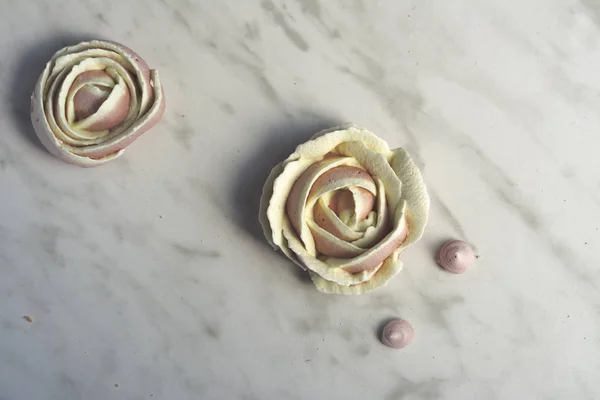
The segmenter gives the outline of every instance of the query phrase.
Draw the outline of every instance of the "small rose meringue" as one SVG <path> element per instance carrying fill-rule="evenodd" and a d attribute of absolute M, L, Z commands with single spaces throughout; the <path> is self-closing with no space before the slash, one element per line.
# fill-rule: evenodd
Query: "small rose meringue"
<path fill-rule="evenodd" d="M 464 273 L 473 263 L 477 257 L 472 247 L 466 242 L 458 240 L 452 240 L 445 243 L 440 249 L 436 262 L 446 270 L 452 273 L 459 274 Z"/>
<path fill-rule="evenodd" d="M 42 143 L 50 153 L 70 163 L 83 167 L 97 166 L 119 157 L 132 142 L 156 125 L 163 115 L 165 108 L 164 92 L 157 71 L 151 69 L 139 55 L 124 45 L 114 42 L 95 40 L 63 48 L 56 53 L 47 64 L 38 81 L 31 99 L 31 118 L 34 130 Z"/>
<path fill-rule="evenodd" d="M 406 347 L 412 342 L 414 335 L 414 329 L 408 321 L 401 319 L 394 319 L 387 323 L 383 329 L 381 338 L 381 342 L 385 345 L 392 348 L 399 349 Z"/>

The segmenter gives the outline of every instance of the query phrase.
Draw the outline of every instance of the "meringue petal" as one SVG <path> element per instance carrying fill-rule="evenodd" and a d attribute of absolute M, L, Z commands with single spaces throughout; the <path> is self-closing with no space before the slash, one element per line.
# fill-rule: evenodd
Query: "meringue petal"
<path fill-rule="evenodd" d="M 352 259 L 334 258 L 328 258 L 325 260 L 320 260 L 309 254 L 292 231 L 291 225 L 288 229 L 284 229 L 284 234 L 292 251 L 297 255 L 298 259 L 310 270 L 316 273 L 326 279 L 344 286 L 352 285 L 364 282 L 370 279 L 375 268 L 395 251 L 405 238 L 408 232 L 406 224 L 400 224 L 398 228 L 390 233 L 384 240 L 380 246 L 375 247 Z"/>
<path fill-rule="evenodd" d="M 292 225 L 299 236 L 308 252 L 312 255 L 316 257 L 316 249 L 314 240 L 305 221 L 307 202 L 311 189 L 321 177 L 331 170 L 348 161 L 346 157 L 330 157 L 314 163 L 307 168 L 297 179 L 293 184 L 289 192 L 286 203 L 285 209 Z"/>
<path fill-rule="evenodd" d="M 383 183 L 386 190 L 387 203 L 390 208 L 396 209 L 401 199 L 401 191 L 402 183 L 390 165 L 385 155 L 376 152 L 371 149 L 364 143 L 355 141 L 351 142 L 343 143 L 338 146 L 340 153 L 348 157 L 351 157 L 359 162 L 371 175 L 380 179 Z"/>
<path fill-rule="evenodd" d="M 377 197 L 377 220 L 373 226 L 372 222 L 364 231 L 363 237 L 351 243 L 362 248 L 366 248 L 378 243 L 382 240 L 390 226 L 390 218 L 386 203 L 385 190 L 383 184 L 380 179 L 377 179 L 378 194 Z M 396 221 L 395 226 L 399 225 L 400 221 Z"/>
<path fill-rule="evenodd" d="M 402 198 L 406 201 L 407 205 L 406 217 L 410 228 L 410 234 L 404 242 L 401 247 L 404 248 L 417 241 L 421 238 L 428 220 L 428 216 L 430 205 L 430 201 L 425 184 L 420 171 L 404 149 L 396 149 L 391 162 L 391 167 L 395 173 L 402 182 Z"/>
<path fill-rule="evenodd" d="M 107 131 L 119 125 L 126 117 L 129 111 L 130 92 L 123 80 L 120 78 L 110 93 L 95 112 L 87 117 L 73 124 L 75 129 L 80 130 L 86 130 L 95 132 L 100 131 Z"/>
<path fill-rule="evenodd" d="M 312 233 L 315 243 L 317 249 L 320 254 L 331 257 L 350 258 L 359 256 L 366 251 L 366 250 L 356 246 L 333 235 L 322 228 L 314 222 L 309 220 L 308 225 Z"/>
<path fill-rule="evenodd" d="M 92 115 L 107 98 L 115 84 L 111 77 L 104 70 L 90 70 L 84 72 L 77 77 L 69 89 L 67 96 L 66 107 L 66 113 L 69 124 Z"/>
<path fill-rule="evenodd" d="M 283 234 L 287 240 L 290 250 L 294 252 L 301 263 L 310 270 L 327 279 L 342 285 L 348 285 L 362 283 L 372 278 L 373 272 L 368 271 L 364 271 L 360 273 L 352 274 L 340 268 L 335 268 L 331 267 L 326 263 L 313 256 L 308 253 L 301 242 L 296 235 L 289 221 L 285 220 L 283 224 Z"/>
<path fill-rule="evenodd" d="M 358 220 L 358 221 L 362 221 L 372 212 L 375 201 L 375 195 L 371 192 L 358 186 L 351 186 L 347 188 L 352 194 L 353 201 L 354 207 L 354 212 Z"/>
<path fill-rule="evenodd" d="M 376 195 L 376 186 L 371 176 L 362 168 L 344 165 L 326 171 L 313 182 L 307 201 L 308 204 L 314 204 L 319 197 L 328 192 L 339 189 L 351 186 L 356 186 L 361 187 Z M 346 161 L 350 159 L 345 158 Z"/>
<path fill-rule="evenodd" d="M 352 259 L 340 258 L 326 258 L 326 264 L 333 268 L 340 268 L 351 273 L 357 273 L 372 269 L 377 265 L 382 262 L 402 244 L 408 235 L 408 227 L 404 217 L 405 203 L 402 204 L 399 218 L 400 222 L 392 232 L 391 232 L 374 247 L 360 255 Z"/>
<path fill-rule="evenodd" d="M 403 264 L 399 258 L 401 251 L 397 250 L 385 260 L 383 264 L 370 279 L 361 283 L 352 285 L 341 285 L 325 279 L 312 271 L 310 273 L 311 278 L 316 288 L 323 293 L 332 294 L 355 295 L 365 294 L 384 286 L 399 272 L 402 270 Z"/>
<path fill-rule="evenodd" d="M 323 196 L 317 202 L 314 208 L 313 216 L 315 223 L 328 232 L 341 239 L 347 241 L 355 241 L 360 239 L 364 236 L 360 233 L 354 231 L 339 219 L 339 217 L 326 205 Z"/>

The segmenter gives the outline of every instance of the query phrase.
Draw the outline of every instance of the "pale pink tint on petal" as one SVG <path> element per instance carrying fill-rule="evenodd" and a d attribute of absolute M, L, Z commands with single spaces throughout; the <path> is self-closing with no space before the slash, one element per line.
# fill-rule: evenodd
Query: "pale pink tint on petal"
<path fill-rule="evenodd" d="M 351 192 L 347 190 L 341 190 L 336 193 L 337 202 L 336 213 L 339 217 L 343 211 L 349 211 L 354 212 L 355 207 L 354 198 Z"/>
<path fill-rule="evenodd" d="M 288 195 L 286 202 L 286 212 L 291 223 L 296 232 L 300 235 L 301 226 L 298 224 L 302 224 L 304 220 L 303 215 L 299 215 L 303 212 L 305 204 L 302 203 L 307 199 L 301 196 L 305 193 L 309 185 L 317 176 L 323 168 L 329 168 L 331 164 L 343 159 L 340 157 L 327 157 L 311 165 L 296 179 Z"/>
<path fill-rule="evenodd" d="M 382 262 L 394 252 L 405 240 L 408 234 L 408 226 L 395 239 L 378 248 L 366 258 L 357 263 L 346 266 L 341 269 L 351 273 L 357 273 L 368 270 L 373 268 Z"/>
<path fill-rule="evenodd" d="M 100 86 L 101 90 L 106 90 L 106 95 L 98 96 L 97 92 L 90 90 L 86 87 L 89 84 L 93 85 L 94 82 L 101 79 L 105 80 L 109 78 L 112 82 L 112 78 L 103 70 L 90 70 L 82 73 L 76 77 L 69 91 L 69 97 L 72 93 L 72 91 L 79 87 L 78 91 L 73 98 L 76 120 L 82 120 L 95 113 L 107 97 L 110 92 L 110 88 Z"/>
<path fill-rule="evenodd" d="M 360 187 L 353 188 L 358 194 L 360 200 L 355 206 L 355 211 L 357 215 L 359 222 L 365 219 L 373 209 L 375 201 L 375 197 L 372 193 L 365 189 Z"/>
<path fill-rule="evenodd" d="M 93 131 L 97 131 L 108 130 L 113 128 L 117 126 L 124 121 L 129 111 L 130 103 L 131 99 L 129 91 L 125 90 L 122 95 L 118 98 L 116 104 L 112 107 L 112 112 L 102 119 L 90 125 L 86 130 Z"/>
<path fill-rule="evenodd" d="M 99 88 L 93 88 L 89 86 L 84 86 L 73 96 L 73 103 L 75 114 L 75 120 L 80 121 L 88 117 L 96 112 L 104 102 L 110 93 L 110 88 L 101 87 Z"/>
<path fill-rule="evenodd" d="M 320 254 L 330 257 L 343 258 L 351 258 L 360 255 L 360 253 L 352 251 L 346 248 L 339 246 L 334 242 L 330 240 L 326 237 L 321 235 L 318 231 L 311 229 L 313 236 L 315 242 L 316 248 Z"/>
<path fill-rule="evenodd" d="M 319 163 L 315 163 L 306 169 L 294 183 L 286 201 L 286 212 L 291 223 L 297 234 L 300 235 L 300 226 L 298 226 L 298 213 L 301 209 L 299 204 L 300 200 L 300 194 L 311 178 L 311 175 L 320 167 Z"/>
<path fill-rule="evenodd" d="M 150 81 L 150 69 L 148 65 L 145 60 L 141 57 L 133 50 L 127 46 L 117 42 L 111 41 L 106 41 L 106 43 L 110 43 L 114 45 L 119 47 L 122 52 L 128 55 L 133 58 L 136 62 L 139 68 L 143 73 L 146 78 L 147 76 L 148 84 Z"/>
<path fill-rule="evenodd" d="M 340 193 L 341 192 L 335 192 L 331 197 L 328 205 L 331 210 L 339 216 L 338 208 L 338 204 Z"/>
<path fill-rule="evenodd" d="M 87 156 L 94 159 L 100 159 L 127 147 L 140 136 L 155 126 L 161 119 L 164 113 L 166 105 L 166 99 L 163 94 L 161 103 L 158 107 L 156 113 L 141 126 L 138 129 L 135 133 L 128 136 L 124 139 L 110 146 L 107 146 L 98 151 L 88 153 Z"/>
<path fill-rule="evenodd" d="M 338 166 L 327 171 L 320 176 L 315 182 L 310 192 L 309 197 L 320 190 L 324 186 L 328 184 L 342 179 L 353 178 L 360 180 L 370 181 L 374 187 L 375 183 L 369 173 L 363 169 L 357 167 L 347 166 Z"/>
<path fill-rule="evenodd" d="M 151 71 L 148 65 L 145 60 L 140 57 L 137 53 L 130 48 L 120 43 L 111 41 L 107 41 L 107 42 L 119 47 L 121 51 L 134 59 L 136 63 L 137 67 L 141 71 L 144 81 L 139 83 L 144 86 L 144 90 L 147 90 L 150 96 L 150 103 L 154 102 L 154 93 L 151 87 Z"/>
<path fill-rule="evenodd" d="M 348 241 L 353 239 L 344 235 L 329 218 L 329 217 L 322 209 L 318 202 L 313 209 L 313 216 L 316 224 L 328 232 L 340 239 Z"/>

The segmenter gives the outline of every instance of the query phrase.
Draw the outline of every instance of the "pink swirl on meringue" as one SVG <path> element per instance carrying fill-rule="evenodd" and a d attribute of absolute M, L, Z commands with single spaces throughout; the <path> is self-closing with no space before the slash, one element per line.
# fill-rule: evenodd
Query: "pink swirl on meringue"
<path fill-rule="evenodd" d="M 395 319 L 388 322 L 382 330 L 381 341 L 386 346 L 396 349 L 401 349 L 409 345 L 412 341 L 414 337 L 414 330 L 412 326 L 408 321 L 401 319 Z"/>
<path fill-rule="evenodd" d="M 39 79 L 32 97 L 31 119 L 36 133 L 44 145 L 51 153 L 68 162 L 84 167 L 95 166 L 120 156 L 128 145 L 155 125 L 162 117 L 165 107 L 165 98 L 157 70 L 151 70 L 142 58 L 126 46 L 114 42 L 102 41 L 91 41 L 64 48 L 56 53 L 48 63 Z"/>
<path fill-rule="evenodd" d="M 441 267 L 450 272 L 456 274 L 461 274 L 465 272 L 470 268 L 477 258 L 474 249 L 467 243 L 460 240 L 450 240 L 443 245 L 440 249 L 436 261 Z"/>

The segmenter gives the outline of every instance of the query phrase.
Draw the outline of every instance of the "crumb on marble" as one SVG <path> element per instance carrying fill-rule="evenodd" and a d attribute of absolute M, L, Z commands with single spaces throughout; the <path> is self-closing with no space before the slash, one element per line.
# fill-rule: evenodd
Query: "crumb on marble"
<path fill-rule="evenodd" d="M 23 319 L 29 323 L 33 323 L 33 318 L 30 316 L 23 316 Z"/>

